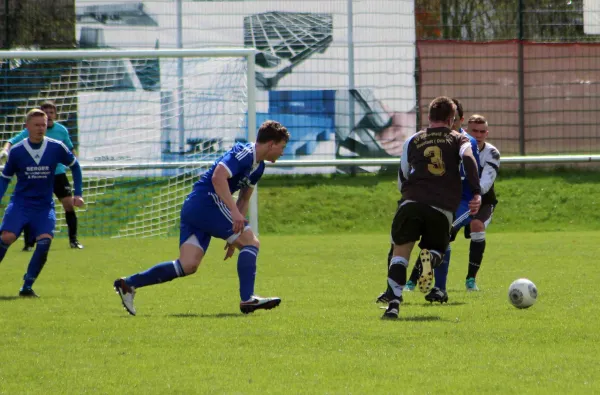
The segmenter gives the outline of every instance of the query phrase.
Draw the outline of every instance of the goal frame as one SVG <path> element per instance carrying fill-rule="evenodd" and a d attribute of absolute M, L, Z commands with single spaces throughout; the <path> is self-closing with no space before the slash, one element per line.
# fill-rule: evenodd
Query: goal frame
<path fill-rule="evenodd" d="M 164 49 L 142 50 L 105 49 L 99 50 L 37 50 L 33 51 L 13 50 L 0 51 L 0 59 L 4 60 L 15 59 L 34 59 L 41 60 L 64 59 L 97 59 L 120 58 L 191 58 L 195 57 L 214 58 L 232 57 L 245 58 L 247 63 L 247 119 L 248 141 L 255 141 L 257 129 L 256 120 L 256 101 L 255 60 L 256 49 L 252 48 L 207 48 L 203 49 Z M 251 196 L 248 213 L 250 225 L 254 232 L 258 235 L 258 211 L 257 186 Z M 115 164 L 115 168 L 123 168 L 123 163 Z M 153 168 L 150 164 L 147 168 Z"/>

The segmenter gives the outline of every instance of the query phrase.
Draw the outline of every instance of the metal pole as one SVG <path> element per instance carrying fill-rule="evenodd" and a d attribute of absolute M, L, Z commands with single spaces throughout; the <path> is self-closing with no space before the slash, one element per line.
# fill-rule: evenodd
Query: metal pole
<path fill-rule="evenodd" d="M 253 53 L 247 56 L 247 82 L 248 98 L 247 113 L 248 141 L 252 142 L 256 141 L 256 133 L 257 129 L 256 120 L 256 96 L 255 91 L 256 87 L 255 78 L 255 54 Z M 257 235 L 259 234 L 258 219 L 258 186 L 255 186 L 255 190 L 251 196 L 249 204 L 249 219 L 250 225 L 254 233 Z"/>
<path fill-rule="evenodd" d="M 178 82 L 177 91 L 178 111 L 179 153 L 182 154 L 185 152 L 185 139 L 184 116 L 184 61 L 183 57 L 177 57 L 177 70 Z M 182 49 L 183 47 L 182 5 L 183 0 L 177 0 L 177 40 L 176 44 L 178 49 Z"/>
<path fill-rule="evenodd" d="M 519 131 L 519 154 L 523 156 L 526 150 L 525 147 L 525 90 L 524 83 L 525 85 L 524 76 L 524 47 L 523 42 L 524 38 L 523 23 L 523 0 L 519 0 L 518 3 L 518 107 L 519 115 L 518 113 Z"/>
<path fill-rule="evenodd" d="M 347 42 L 348 48 L 348 86 L 349 90 L 348 95 L 349 99 L 349 135 L 351 134 L 355 124 L 355 104 L 353 94 L 349 91 L 355 89 L 354 62 L 353 30 L 353 0 L 348 0 L 347 3 Z M 352 175 L 356 175 L 356 167 L 352 167 L 350 171 Z"/>

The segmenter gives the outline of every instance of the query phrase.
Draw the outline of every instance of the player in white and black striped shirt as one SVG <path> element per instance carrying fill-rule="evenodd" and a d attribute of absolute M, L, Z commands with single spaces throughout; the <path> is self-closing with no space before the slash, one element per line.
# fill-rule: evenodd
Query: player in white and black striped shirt
<path fill-rule="evenodd" d="M 470 235 L 471 239 L 468 270 L 466 278 L 466 284 L 467 290 L 475 291 L 478 290 L 475 279 L 481 264 L 486 245 L 485 232 L 491 220 L 494 209 L 498 202 L 495 194 L 494 185 L 500 166 L 500 153 L 498 149 L 487 141 L 489 133 L 488 124 L 485 117 L 478 114 L 473 114 L 468 121 L 468 133 L 477 140 L 479 150 L 480 168 L 480 182 L 482 198 L 482 204 L 478 213 L 472 217 L 470 224 Z"/>

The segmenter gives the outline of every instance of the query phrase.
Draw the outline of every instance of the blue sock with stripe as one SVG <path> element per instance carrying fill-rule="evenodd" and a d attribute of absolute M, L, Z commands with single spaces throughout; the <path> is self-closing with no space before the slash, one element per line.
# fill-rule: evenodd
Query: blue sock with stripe
<path fill-rule="evenodd" d="M 259 250 L 257 247 L 250 245 L 242 248 L 238 254 L 237 268 L 240 286 L 240 295 L 241 301 L 248 301 L 254 294 L 254 288 L 256 273 L 256 263 Z"/>
<path fill-rule="evenodd" d="M 30 289 L 37 278 L 41 272 L 46 262 L 52 239 L 48 238 L 44 238 L 37 241 L 36 247 L 29 264 L 26 272 L 24 276 L 24 280 L 23 289 Z"/>
<path fill-rule="evenodd" d="M 138 288 L 150 285 L 158 284 L 170 281 L 176 278 L 186 276 L 178 258 L 177 260 L 160 263 L 143 272 L 135 274 L 126 278 L 125 281 L 129 286 L 133 286 L 134 288 Z"/>
<path fill-rule="evenodd" d="M 446 290 L 448 272 L 449 268 L 451 253 L 451 248 L 449 244 L 443 258 L 442 263 L 439 267 L 434 270 L 435 286 L 441 290 Z"/>

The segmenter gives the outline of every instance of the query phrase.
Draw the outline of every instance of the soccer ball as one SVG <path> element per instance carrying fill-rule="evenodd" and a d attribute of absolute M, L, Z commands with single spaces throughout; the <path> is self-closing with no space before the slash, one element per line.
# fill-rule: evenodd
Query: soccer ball
<path fill-rule="evenodd" d="M 537 289 L 534 283 L 527 279 L 522 278 L 514 281 L 509 287 L 508 297 L 511 304 L 516 307 L 520 309 L 528 308 L 532 306 L 535 302 L 537 298 Z"/>

